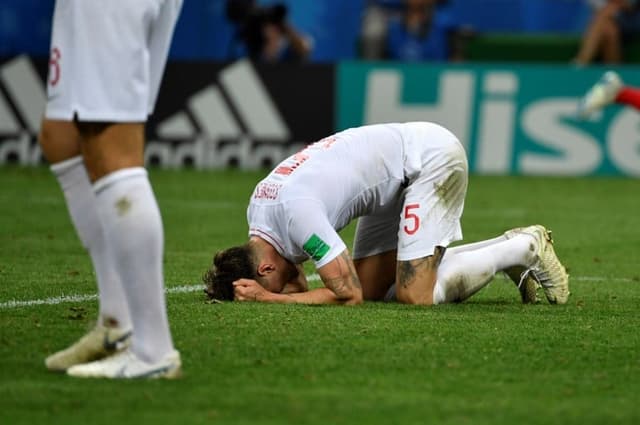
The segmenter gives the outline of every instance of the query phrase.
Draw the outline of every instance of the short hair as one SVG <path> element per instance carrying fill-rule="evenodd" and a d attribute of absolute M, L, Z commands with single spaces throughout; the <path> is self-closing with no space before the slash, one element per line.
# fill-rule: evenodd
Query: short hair
<path fill-rule="evenodd" d="M 218 252 L 214 255 L 212 267 L 203 274 L 203 282 L 205 285 L 205 292 L 209 299 L 223 301 L 227 300 L 232 301 L 234 298 L 234 293 L 233 282 L 239 279 L 244 278 L 257 280 L 257 267 L 254 263 L 251 249 L 248 243 L 245 245 L 234 247 Z"/>

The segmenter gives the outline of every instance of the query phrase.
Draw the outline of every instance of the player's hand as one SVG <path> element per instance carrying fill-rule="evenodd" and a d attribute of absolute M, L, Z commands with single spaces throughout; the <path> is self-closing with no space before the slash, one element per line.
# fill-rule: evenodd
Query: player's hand
<path fill-rule="evenodd" d="M 269 292 L 264 288 L 256 281 L 251 279 L 240 279 L 233 282 L 234 290 L 234 297 L 236 301 L 264 301 Z"/>

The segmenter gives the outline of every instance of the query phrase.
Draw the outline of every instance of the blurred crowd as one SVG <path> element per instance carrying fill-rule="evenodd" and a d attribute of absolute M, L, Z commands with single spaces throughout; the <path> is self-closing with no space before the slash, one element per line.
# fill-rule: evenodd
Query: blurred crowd
<path fill-rule="evenodd" d="M 298 62 L 307 59 L 312 49 L 312 40 L 293 26 L 288 18 L 288 7 L 283 3 L 278 3 L 268 6 L 261 6 L 254 0 L 227 0 L 226 13 L 228 19 L 236 27 L 230 50 L 230 56 L 234 58 L 248 56 L 254 60 L 271 63 L 280 62 Z"/>
<path fill-rule="evenodd" d="M 463 60 L 463 40 L 471 35 L 471 31 L 456 24 L 446 9 L 447 0 L 378 0 L 368 2 L 363 11 L 361 31 L 357 41 L 359 56 L 364 59 L 381 60 L 421 61 L 426 60 L 434 61 Z M 295 27 L 288 18 L 288 9 L 285 3 L 277 3 L 267 6 L 261 6 L 256 0 L 227 0 L 226 15 L 236 28 L 231 50 L 232 58 L 247 55 L 253 59 L 268 62 L 281 62 L 302 61 L 309 57 L 313 47 L 313 39 Z"/>
<path fill-rule="evenodd" d="M 592 18 L 583 35 L 580 47 L 574 60 L 577 65 L 587 65 L 597 60 L 609 64 L 623 63 L 623 52 L 625 46 L 640 34 L 640 6 L 636 0 L 589 0 L 594 10 Z"/>
<path fill-rule="evenodd" d="M 372 59 L 376 60 L 385 59 L 405 61 L 421 61 L 426 60 L 433 61 L 460 60 L 464 59 L 463 41 L 472 34 L 471 29 L 463 27 L 456 23 L 446 8 L 447 0 L 406 0 L 401 2 L 395 1 L 378 1 L 370 2 L 364 12 L 360 41 L 360 56 L 364 59 Z"/>
<path fill-rule="evenodd" d="M 171 55 L 175 59 L 230 60 L 246 56 L 265 62 L 333 61 L 348 59 L 416 61 L 463 61 L 470 57 L 469 53 L 475 42 L 495 34 L 515 36 L 548 36 L 572 40 L 576 52 L 566 54 L 566 61 L 579 65 L 625 62 L 629 46 L 639 46 L 640 6 L 637 0 L 306 0 L 190 0 L 185 2 L 180 20 L 177 25 Z M 2 0 L 0 4 L 0 58 L 25 53 L 42 57 L 48 55 L 51 17 L 54 2 L 44 2 L 40 0 Z M 640 48 L 636 48 L 635 58 L 640 57 Z"/>
<path fill-rule="evenodd" d="M 467 43 L 476 36 L 475 28 L 456 21 L 449 9 L 450 0 L 369 0 L 363 8 L 360 31 L 356 45 L 359 58 L 369 60 L 394 60 L 407 62 L 426 61 L 464 61 Z M 226 15 L 236 28 L 229 57 L 235 58 L 247 55 L 253 59 L 268 62 L 300 62 L 310 57 L 314 45 L 312 37 L 296 28 L 289 18 L 288 9 L 284 2 L 263 6 L 255 0 L 227 0 Z M 580 46 L 574 58 L 566 58 L 578 65 L 586 65 L 597 61 L 610 64 L 623 62 L 625 45 L 634 40 L 640 32 L 640 7 L 636 0 L 585 0 L 592 8 L 592 16 L 582 35 Z"/>

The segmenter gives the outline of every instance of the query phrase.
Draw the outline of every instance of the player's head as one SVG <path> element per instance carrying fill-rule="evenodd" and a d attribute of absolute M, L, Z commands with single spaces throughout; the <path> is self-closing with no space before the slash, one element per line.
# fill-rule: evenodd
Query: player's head
<path fill-rule="evenodd" d="M 204 274 L 203 279 L 206 286 L 205 292 L 210 299 L 223 300 L 234 300 L 233 282 L 240 279 L 251 279 L 256 281 L 263 287 L 269 291 L 278 293 L 282 291 L 287 281 L 297 274 L 297 269 L 273 249 L 270 244 L 256 236 L 244 245 L 234 247 L 218 252 L 214 257 L 212 267 Z"/>
<path fill-rule="evenodd" d="M 252 250 L 249 243 L 243 245 L 229 248 L 215 254 L 212 267 L 206 271 L 203 277 L 203 281 L 206 285 L 205 292 L 210 299 L 223 300 L 234 300 L 234 294 L 233 282 L 241 278 L 252 279 L 259 281 L 257 273 L 257 268 Z"/>

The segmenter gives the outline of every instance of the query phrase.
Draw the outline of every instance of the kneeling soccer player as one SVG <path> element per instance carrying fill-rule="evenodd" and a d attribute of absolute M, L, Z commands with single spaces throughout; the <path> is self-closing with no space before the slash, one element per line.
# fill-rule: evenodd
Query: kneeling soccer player
<path fill-rule="evenodd" d="M 549 302 L 563 304 L 569 297 L 568 275 L 555 254 L 549 232 L 539 225 L 511 230 L 494 239 L 447 249 L 449 244 L 462 238 L 460 220 L 463 210 L 468 178 L 467 160 L 463 147 L 452 133 L 437 124 L 423 122 L 372 125 L 346 130 L 315 143 L 280 163 L 254 190 L 248 208 L 249 242 L 215 254 L 212 268 L 205 273 L 206 292 L 211 298 L 225 300 L 318 304 L 357 304 L 366 300 L 381 300 L 392 289 L 392 297 L 401 303 L 430 305 L 464 300 L 485 286 L 498 271 L 505 271 L 518 284 L 524 302 L 535 302 L 537 286 L 542 287 Z M 311 258 L 325 287 L 309 290 L 301 264 Z M 358 217 L 353 256 L 349 252 L 337 232 Z"/>

